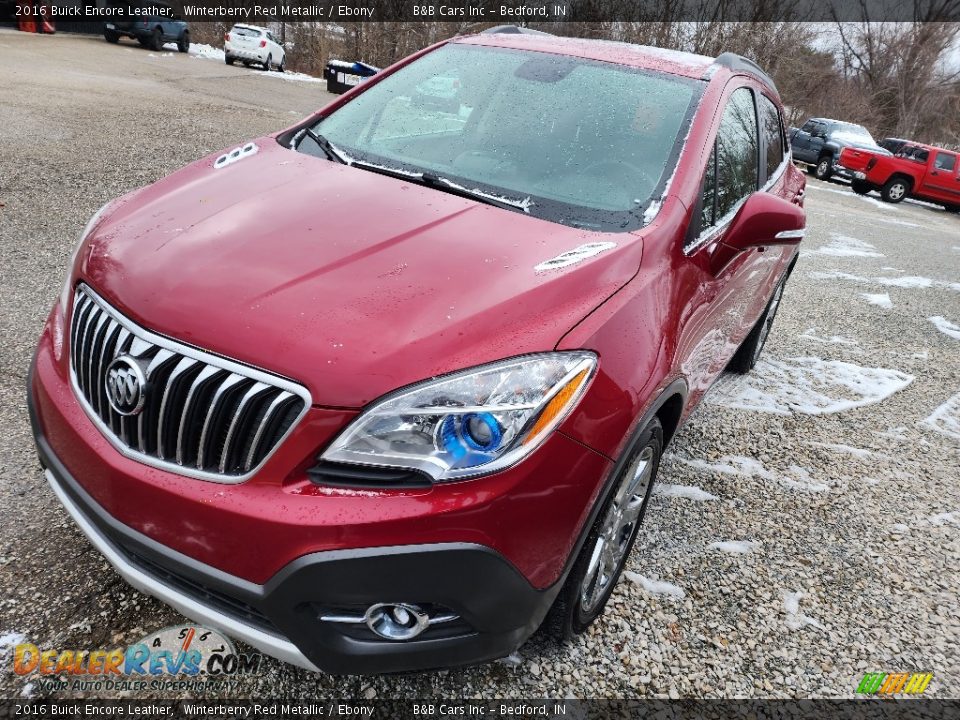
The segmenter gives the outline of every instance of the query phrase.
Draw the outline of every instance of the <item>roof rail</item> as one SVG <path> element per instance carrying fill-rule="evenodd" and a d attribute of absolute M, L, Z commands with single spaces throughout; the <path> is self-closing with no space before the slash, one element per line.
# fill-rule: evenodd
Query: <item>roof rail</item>
<path fill-rule="evenodd" d="M 485 30 L 480 34 L 518 34 L 541 35 L 551 35 L 551 33 L 535 30 L 530 28 L 513 25 L 499 25 Z"/>
<path fill-rule="evenodd" d="M 736 72 L 747 72 L 756 76 L 771 87 L 770 88 L 779 93 L 773 80 L 757 63 L 750 59 L 732 52 L 727 52 L 720 55 L 714 60 L 714 64 L 724 67 Z"/>

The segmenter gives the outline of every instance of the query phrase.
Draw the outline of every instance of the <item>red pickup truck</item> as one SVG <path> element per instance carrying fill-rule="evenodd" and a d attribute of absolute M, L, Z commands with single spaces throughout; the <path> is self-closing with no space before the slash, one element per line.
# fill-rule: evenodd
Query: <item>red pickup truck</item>
<path fill-rule="evenodd" d="M 851 185 L 854 192 L 865 194 L 872 190 L 879 190 L 883 201 L 898 203 L 908 196 L 944 205 L 948 211 L 960 212 L 960 157 L 956 152 L 912 142 L 904 145 L 895 155 L 889 156 L 850 147 L 844 149 L 840 156 L 839 164 L 854 176 Z"/>

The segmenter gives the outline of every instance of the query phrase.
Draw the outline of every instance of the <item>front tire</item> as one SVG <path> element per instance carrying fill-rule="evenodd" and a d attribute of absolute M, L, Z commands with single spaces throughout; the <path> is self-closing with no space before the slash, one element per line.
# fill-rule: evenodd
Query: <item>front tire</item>
<path fill-rule="evenodd" d="M 851 183 L 851 188 L 854 193 L 861 195 L 866 195 L 871 191 L 872 187 L 869 183 L 861 180 L 853 180 Z"/>
<path fill-rule="evenodd" d="M 272 63 L 272 55 L 270 54 L 269 53 L 263 65 L 263 70 L 266 71 L 270 71 Z"/>
<path fill-rule="evenodd" d="M 658 418 L 653 418 L 637 440 L 605 499 L 601 510 L 547 619 L 548 629 L 561 640 L 568 640 L 586 630 L 602 613 L 617 582 L 634 543 L 645 514 L 663 450 L 663 430 Z"/>
<path fill-rule="evenodd" d="M 231 66 L 234 64 L 235 60 L 233 57 L 224 55 L 225 64 Z"/>
<path fill-rule="evenodd" d="M 104 31 L 104 37 L 107 42 L 113 44 L 117 44 L 120 38 L 119 34 L 111 31 Z"/>
<path fill-rule="evenodd" d="M 160 28 L 155 28 L 151 36 L 150 41 L 150 48 L 155 51 L 161 51 L 163 46 L 163 41 L 162 32 Z"/>
<path fill-rule="evenodd" d="M 764 312 L 729 363 L 728 370 L 743 375 L 753 369 L 757 363 L 767 340 L 781 300 L 786 280 L 784 279 L 777 286 Z"/>
<path fill-rule="evenodd" d="M 881 191 L 881 198 L 887 202 L 894 203 L 898 203 L 905 199 L 909 193 L 910 189 L 910 183 L 903 178 L 895 177 L 888 181 L 883 187 Z"/>
<path fill-rule="evenodd" d="M 831 157 L 823 157 L 818 162 L 814 170 L 814 175 L 817 179 L 825 181 L 829 179 L 833 173 Z"/>
<path fill-rule="evenodd" d="M 188 53 L 190 45 L 190 36 L 188 31 L 184 31 L 181 35 L 177 43 L 178 51 L 181 53 Z"/>

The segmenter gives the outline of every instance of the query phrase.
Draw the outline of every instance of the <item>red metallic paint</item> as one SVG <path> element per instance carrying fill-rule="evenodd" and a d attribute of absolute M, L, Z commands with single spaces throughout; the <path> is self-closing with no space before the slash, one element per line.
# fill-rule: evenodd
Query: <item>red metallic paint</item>
<path fill-rule="evenodd" d="M 687 256 L 683 240 L 725 99 L 742 84 L 770 94 L 758 81 L 719 67 L 709 81 L 664 204 L 654 222 L 637 233 L 603 234 L 578 230 L 289 151 L 270 137 L 258 139 L 259 153 L 220 170 L 212 170 L 213 155 L 124 198 L 106 213 L 80 252 L 69 282 L 84 280 L 130 318 L 152 330 L 297 380 L 309 387 L 315 406 L 256 477 L 238 486 L 199 481 L 141 465 L 118 454 L 87 418 L 69 387 L 66 354 L 52 349 L 69 309 L 54 308 L 38 347 L 33 393 L 41 423 L 60 458 L 91 495 L 121 522 L 176 550 L 249 581 L 263 582 L 289 561 L 316 550 L 456 541 L 481 543 L 500 551 L 538 588 L 555 582 L 629 432 L 663 389 L 679 378 L 691 388 L 681 412 L 687 417 L 754 323 L 796 251 L 788 246 L 747 250 L 717 271 L 712 261 L 724 232 Z M 521 464 L 492 476 L 416 490 L 359 493 L 314 486 L 304 474 L 318 452 L 368 401 L 408 383 L 500 358 L 556 348 L 588 348 L 600 355 L 598 372 L 580 405 L 544 445 Z M 707 67 L 621 46 L 513 36 L 481 36 L 458 41 L 559 52 L 699 77 Z M 575 246 L 592 241 L 614 241 L 617 247 L 569 268 L 536 274 L 533 266 Z M 769 192 L 802 205 L 803 176 L 789 163 Z M 408 62 L 407 58 L 318 112 L 325 115 Z"/>

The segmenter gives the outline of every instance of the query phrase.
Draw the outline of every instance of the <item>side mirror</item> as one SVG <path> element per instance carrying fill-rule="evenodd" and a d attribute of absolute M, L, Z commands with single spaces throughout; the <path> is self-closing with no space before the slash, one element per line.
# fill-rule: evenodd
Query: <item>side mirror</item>
<path fill-rule="evenodd" d="M 294 47 L 294 43 L 290 41 L 288 41 L 283 44 L 285 50 L 292 50 Z"/>
<path fill-rule="evenodd" d="M 739 253 L 755 248 L 762 249 L 769 246 L 794 245 L 799 244 L 803 238 L 806 218 L 804 210 L 799 206 L 767 192 L 755 192 L 747 198 L 728 227 L 713 257 L 713 267 L 718 273 Z"/>

